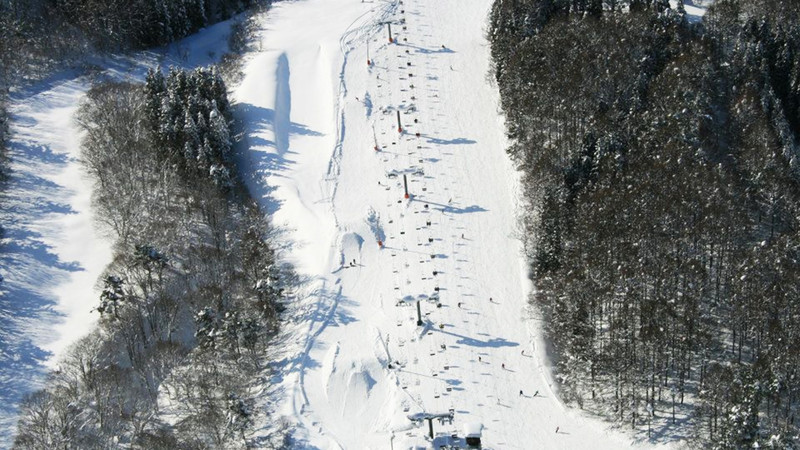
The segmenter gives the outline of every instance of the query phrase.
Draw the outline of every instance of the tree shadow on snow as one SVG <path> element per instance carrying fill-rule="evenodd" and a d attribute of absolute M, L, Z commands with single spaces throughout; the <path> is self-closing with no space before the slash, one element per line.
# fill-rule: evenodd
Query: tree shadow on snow
<path fill-rule="evenodd" d="M 323 134 L 309 129 L 303 125 L 287 120 L 282 127 L 281 134 L 276 129 L 276 110 L 256 106 L 251 104 L 242 103 L 233 106 L 233 114 L 242 122 L 246 124 L 246 129 L 251 130 L 236 146 L 235 155 L 239 168 L 248 168 L 240 173 L 252 196 L 257 199 L 261 205 L 265 207 L 268 214 L 273 215 L 281 206 L 281 202 L 273 197 L 274 188 L 267 183 L 267 178 L 271 176 L 282 177 L 295 162 L 292 158 L 293 153 L 290 148 L 289 141 L 291 135 L 316 136 L 322 136 Z M 262 137 L 263 133 L 268 130 L 273 131 L 276 141 L 272 141 Z"/>
<path fill-rule="evenodd" d="M 411 201 L 415 201 L 424 203 L 430 205 L 434 206 L 443 213 L 460 214 L 474 213 L 481 212 L 487 212 L 488 210 L 478 205 L 473 205 L 465 207 L 457 207 L 450 204 L 446 204 L 434 202 L 422 199 L 416 198 L 416 196 L 412 196 Z"/>
<path fill-rule="evenodd" d="M 417 53 L 428 54 L 435 54 L 439 53 L 440 54 L 455 53 L 455 51 L 445 47 L 433 48 L 429 48 L 421 47 L 416 45 L 405 43 L 401 43 L 400 46 L 407 47 L 414 49 Z"/>
<path fill-rule="evenodd" d="M 437 145 L 465 145 L 476 144 L 477 141 L 465 138 L 458 138 L 446 140 L 446 139 L 435 138 L 431 137 L 427 137 L 427 141 L 426 142 Z"/>
<path fill-rule="evenodd" d="M 489 348 L 512 347 L 519 346 L 519 343 L 507 340 L 503 338 L 493 338 L 485 340 L 482 340 L 466 336 L 437 327 L 429 327 L 428 329 L 432 331 L 452 336 L 458 339 L 455 343 L 480 348 Z"/>
<path fill-rule="evenodd" d="M 325 286 L 313 292 L 307 298 L 314 299 L 310 305 L 308 301 L 297 301 L 297 306 L 286 312 L 286 316 L 294 323 L 308 324 L 303 327 L 303 342 L 297 342 L 298 336 L 288 333 L 277 339 L 275 343 L 276 348 L 291 348 L 301 344 L 300 352 L 272 362 L 271 364 L 278 378 L 272 381 L 278 382 L 287 375 L 293 373 L 299 373 L 300 384 L 303 385 L 305 373 L 308 369 L 313 369 L 320 366 L 320 362 L 310 356 L 318 337 L 329 327 L 346 326 L 357 321 L 355 317 L 349 313 L 349 308 L 356 303 L 342 294 L 338 285 L 333 289 L 329 289 Z M 303 280 L 301 284 L 310 282 L 310 280 Z M 304 401 L 308 401 L 303 391 Z"/>
<path fill-rule="evenodd" d="M 58 234 L 58 224 L 63 223 L 63 216 L 76 213 L 67 202 L 71 194 L 58 184 L 43 177 L 46 173 L 59 173 L 67 166 L 68 156 L 53 152 L 50 148 L 25 139 L 12 140 L 9 144 L 9 155 L 12 165 L 6 188 L 0 199 L 0 219 L 5 229 L 0 247 L 0 346 L 0 420 L 0 442 L 7 442 L 15 428 L 17 406 L 23 395 L 37 389 L 47 370 L 44 364 L 52 355 L 38 345 L 58 339 L 51 328 L 62 320 L 63 315 L 55 310 L 58 300 L 50 287 L 60 285 L 68 279 L 69 273 L 84 270 L 77 262 L 62 261 L 45 238 L 49 234 Z M 17 116 L 14 122 L 25 128 L 38 126 L 34 118 Z"/>

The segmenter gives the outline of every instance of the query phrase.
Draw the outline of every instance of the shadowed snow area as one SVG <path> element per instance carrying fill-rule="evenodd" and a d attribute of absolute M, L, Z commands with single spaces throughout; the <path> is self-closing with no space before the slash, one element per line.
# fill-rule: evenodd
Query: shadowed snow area
<path fill-rule="evenodd" d="M 90 205 L 91 185 L 78 164 L 80 134 L 72 118 L 78 106 L 78 100 L 86 90 L 86 83 L 68 76 L 39 91 L 34 91 L 12 99 L 11 138 L 9 155 L 11 163 L 10 181 L 0 203 L 0 211 L 6 231 L 0 256 L 3 284 L 0 288 L 0 395 L 4 401 L 1 414 L 3 439 L 9 439 L 15 426 L 16 405 L 23 394 L 39 387 L 47 365 L 54 363 L 69 343 L 89 330 L 96 320 L 90 312 L 96 297 L 94 286 L 99 274 L 110 259 L 110 246 L 95 231 Z"/>
<path fill-rule="evenodd" d="M 650 447 L 640 436 L 628 435 L 561 403 L 551 377 L 539 326 L 526 305 L 529 284 L 516 226 L 517 174 L 505 154 L 506 143 L 496 88 L 487 82 L 489 51 L 484 32 L 491 1 L 426 0 L 310 0 L 276 3 L 263 20 L 260 35 L 263 51 L 252 56 L 244 68 L 245 78 L 234 94 L 248 132 L 239 155 L 248 185 L 289 241 L 287 255 L 305 280 L 281 339 L 269 412 L 287 417 L 296 427 L 294 434 L 298 449 L 399 449 L 426 442 L 427 424 L 413 424 L 408 415 L 453 413 L 453 423 L 434 423 L 437 446 L 469 422 L 483 423 L 484 449 Z M 394 43 L 389 43 L 387 22 L 391 24 Z"/>

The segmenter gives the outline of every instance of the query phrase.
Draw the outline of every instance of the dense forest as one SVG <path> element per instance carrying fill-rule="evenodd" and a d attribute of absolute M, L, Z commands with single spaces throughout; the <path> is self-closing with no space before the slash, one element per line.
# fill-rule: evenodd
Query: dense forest
<path fill-rule="evenodd" d="M 776 0 L 717 0 L 701 22 L 690 23 L 680 1 L 674 10 L 665 0 L 495 0 L 490 25 L 494 76 L 499 86 L 511 144 L 508 152 L 523 173 L 525 243 L 536 288 L 532 301 L 544 318 L 565 399 L 636 427 L 658 418 L 667 423 L 686 417 L 697 445 L 718 448 L 772 447 L 797 449 L 800 399 L 800 159 L 800 4 Z"/>
<path fill-rule="evenodd" d="M 203 27 L 226 19 L 253 6 L 268 4 L 266 0 L 2 0 L 0 4 L 0 87 L 3 80 L 14 82 L 21 80 L 43 78 L 57 68 L 81 62 L 87 55 L 99 52 L 117 52 L 148 48 L 170 43 L 194 33 Z"/>

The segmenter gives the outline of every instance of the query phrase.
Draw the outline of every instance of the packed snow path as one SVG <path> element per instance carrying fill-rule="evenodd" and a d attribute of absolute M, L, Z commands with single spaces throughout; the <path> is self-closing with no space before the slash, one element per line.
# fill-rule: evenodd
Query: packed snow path
<path fill-rule="evenodd" d="M 403 448 L 423 441 L 428 427 L 413 425 L 408 415 L 454 411 L 454 423 L 435 426 L 437 433 L 458 433 L 465 422 L 484 423 L 484 448 L 620 448 L 632 446 L 632 437 L 608 430 L 608 425 L 565 408 L 551 389 L 537 322 L 526 309 L 528 287 L 515 218 L 516 174 L 507 157 L 496 89 L 487 82 L 489 58 L 484 32 L 490 1 L 420 0 L 362 2 L 358 0 L 311 0 L 276 4 L 265 19 L 260 52 L 250 60 L 236 97 L 248 129 L 248 150 L 240 156 L 249 169 L 248 184 L 292 242 L 290 254 L 300 274 L 309 278 L 295 310 L 296 324 L 286 326 L 286 357 L 276 365 L 281 372 L 276 411 L 294 419 L 299 447 L 324 449 Z M 421 303 L 422 325 L 417 324 L 416 301 Z"/>

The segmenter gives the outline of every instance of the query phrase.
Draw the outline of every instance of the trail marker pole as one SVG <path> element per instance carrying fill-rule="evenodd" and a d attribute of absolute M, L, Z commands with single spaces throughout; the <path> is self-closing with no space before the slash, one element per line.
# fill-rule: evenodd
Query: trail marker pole
<path fill-rule="evenodd" d="M 372 126 L 372 127 L 374 143 L 374 149 L 375 151 L 379 151 L 379 147 L 375 130 L 374 122 Z"/>
<path fill-rule="evenodd" d="M 401 121 L 400 112 L 401 111 L 397 110 L 396 113 L 397 118 L 398 132 L 401 133 L 403 132 Z"/>
<path fill-rule="evenodd" d="M 395 42 L 394 41 L 392 37 L 391 27 L 391 23 L 387 23 L 388 27 L 389 42 L 391 43 Z"/>
<path fill-rule="evenodd" d="M 422 320 L 421 319 L 421 310 L 420 301 L 417 301 L 417 313 L 418 315 L 417 326 L 422 326 L 423 324 Z"/>
<path fill-rule="evenodd" d="M 369 45 L 367 41 L 367 65 L 370 66 L 372 65 L 369 53 Z"/>
<path fill-rule="evenodd" d="M 410 197 L 408 190 L 407 179 L 406 173 L 405 175 L 404 173 L 403 177 L 405 193 L 404 196 L 405 199 L 409 199 Z"/>

